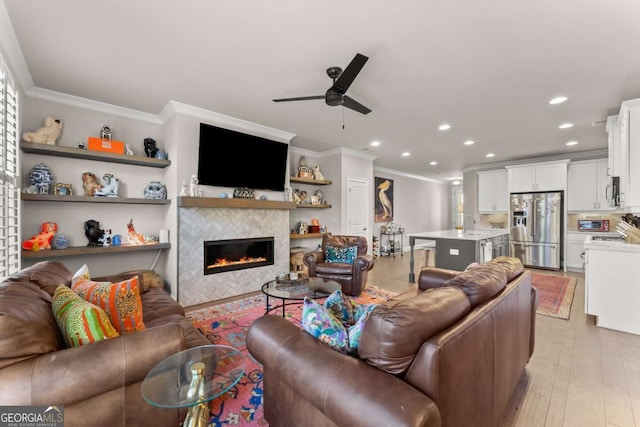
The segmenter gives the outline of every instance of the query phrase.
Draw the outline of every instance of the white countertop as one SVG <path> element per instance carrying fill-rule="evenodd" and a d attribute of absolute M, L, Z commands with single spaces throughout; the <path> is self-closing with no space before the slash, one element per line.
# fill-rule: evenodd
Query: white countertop
<path fill-rule="evenodd" d="M 612 241 L 604 241 L 592 240 L 592 236 L 585 236 L 584 247 L 586 249 L 601 250 L 615 252 L 640 252 L 640 244 L 631 244 L 622 242 Z"/>
<path fill-rule="evenodd" d="M 472 230 L 461 231 L 455 230 L 445 230 L 415 233 L 408 234 L 410 238 L 412 237 L 422 239 L 450 239 L 469 240 L 478 241 L 506 235 L 510 233 L 505 229 L 484 229 L 480 230 L 476 229 Z"/>

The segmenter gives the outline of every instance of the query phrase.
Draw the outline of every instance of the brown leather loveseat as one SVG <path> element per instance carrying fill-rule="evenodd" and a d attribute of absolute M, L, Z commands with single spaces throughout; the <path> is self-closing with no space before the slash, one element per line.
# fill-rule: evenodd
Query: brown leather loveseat
<path fill-rule="evenodd" d="M 419 290 L 404 294 L 378 306 L 372 311 L 364 329 L 357 357 L 348 356 L 335 351 L 283 318 L 271 315 L 263 316 L 251 326 L 247 339 L 248 350 L 264 367 L 264 412 L 270 426 L 427 426 L 492 427 L 498 425 L 532 352 L 537 293 L 531 286 L 531 276 L 517 259 L 502 257 L 462 273 L 447 270 L 428 268 L 420 272 Z"/>
<path fill-rule="evenodd" d="M 64 405 L 64 423 L 65 427 L 78 426 L 178 426 L 184 418 L 185 410 L 158 408 L 147 403 L 141 395 L 141 384 L 146 375 L 155 365 L 171 355 L 194 346 L 210 344 L 208 340 L 197 331 L 185 317 L 183 308 L 163 290 L 158 288 L 142 289 L 143 320 L 147 329 L 135 333 L 72 348 L 66 349 L 51 308 L 52 296 L 58 284 L 70 284 L 73 275 L 61 263 L 44 261 L 23 270 L 0 283 L 0 404 L 5 405 Z M 115 282 L 127 279 L 138 273 L 139 283 L 143 283 L 142 272 L 130 272 L 96 279 Z"/>

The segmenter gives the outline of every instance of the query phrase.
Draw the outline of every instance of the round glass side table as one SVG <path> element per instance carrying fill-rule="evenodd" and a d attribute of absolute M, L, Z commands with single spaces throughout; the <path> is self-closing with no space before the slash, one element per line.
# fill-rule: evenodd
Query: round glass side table
<path fill-rule="evenodd" d="M 142 384 L 142 395 L 147 402 L 155 406 L 168 408 L 189 407 L 183 427 L 207 426 L 209 418 L 209 401 L 223 394 L 235 385 L 245 373 L 245 356 L 238 350 L 231 347 L 219 345 L 206 345 L 188 349 L 169 357 L 154 367 L 147 375 Z"/>

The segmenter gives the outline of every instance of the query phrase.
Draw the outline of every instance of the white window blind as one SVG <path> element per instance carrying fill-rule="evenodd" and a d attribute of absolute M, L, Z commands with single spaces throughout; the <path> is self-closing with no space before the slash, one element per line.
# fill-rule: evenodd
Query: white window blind
<path fill-rule="evenodd" d="M 0 58 L 0 280 L 20 270 L 20 206 L 18 180 L 18 96 L 14 82 L 1 55 Z"/>

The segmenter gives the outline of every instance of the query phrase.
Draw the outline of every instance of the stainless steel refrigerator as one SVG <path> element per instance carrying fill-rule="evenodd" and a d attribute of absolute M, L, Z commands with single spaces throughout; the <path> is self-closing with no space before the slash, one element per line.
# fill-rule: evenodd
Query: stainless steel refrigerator
<path fill-rule="evenodd" d="M 511 227 L 510 234 L 510 243 L 511 255 L 520 259 L 525 266 L 549 269 L 559 270 L 561 265 L 563 216 L 563 192 L 549 192 L 547 193 L 515 193 L 510 195 L 510 208 L 509 223 Z"/>

